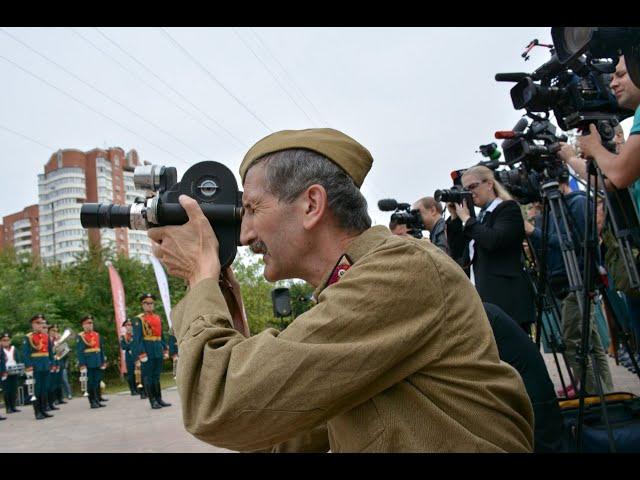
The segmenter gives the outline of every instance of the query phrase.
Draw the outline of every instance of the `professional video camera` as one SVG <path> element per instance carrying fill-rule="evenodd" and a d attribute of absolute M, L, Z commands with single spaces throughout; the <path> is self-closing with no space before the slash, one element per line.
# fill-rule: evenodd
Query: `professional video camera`
<path fill-rule="evenodd" d="M 560 128 L 565 131 L 577 128 L 587 131 L 589 123 L 595 123 L 603 139 L 611 144 L 607 148 L 614 148 L 612 141 L 614 136 L 613 128 L 622 120 L 634 114 L 631 110 L 620 108 L 609 86 L 611 75 L 615 70 L 615 64 L 610 61 L 602 61 L 583 56 L 578 56 L 562 63 L 551 48 L 552 58 L 532 73 L 499 73 L 494 77 L 498 81 L 517 82 L 510 92 L 513 105 L 516 110 L 525 109 L 532 118 L 541 116 L 530 115 L 535 112 L 547 114 L 552 111 Z"/>
<path fill-rule="evenodd" d="M 628 73 L 633 83 L 640 89 L 640 28 L 636 27 L 552 27 L 551 32 L 553 42 L 559 62 L 564 65 L 570 63 L 582 54 L 586 54 L 587 58 L 609 58 L 616 62 L 620 54 L 624 55 Z"/>
<path fill-rule="evenodd" d="M 423 238 L 422 231 L 426 229 L 424 225 L 420 211 L 416 209 L 411 209 L 411 205 L 407 203 L 399 203 L 394 199 L 383 199 L 378 202 L 378 208 L 382 211 L 394 211 L 390 219 L 399 224 L 406 224 L 408 231 L 408 233 L 414 237 L 419 239 Z"/>
<path fill-rule="evenodd" d="M 138 230 L 145 230 L 155 227 L 169 225 L 180 225 L 188 222 L 188 216 L 178 201 L 179 195 L 184 194 L 196 200 L 209 220 L 219 242 L 219 258 L 223 268 L 231 264 L 236 256 L 239 240 L 242 215 L 242 192 L 238 190 L 237 183 L 232 172 L 225 165 L 212 161 L 204 161 L 194 165 L 185 172 L 181 182 L 177 182 L 177 172 L 175 168 L 155 165 L 137 166 L 134 172 L 134 183 L 136 188 L 149 190 L 158 194 L 147 199 L 139 197 L 130 205 L 87 203 L 81 207 L 81 223 L 84 228 L 119 228 L 123 227 Z"/>

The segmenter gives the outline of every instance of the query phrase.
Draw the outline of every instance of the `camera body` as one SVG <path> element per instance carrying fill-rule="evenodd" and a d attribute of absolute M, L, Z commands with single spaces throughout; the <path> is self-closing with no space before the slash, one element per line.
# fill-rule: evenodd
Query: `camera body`
<path fill-rule="evenodd" d="M 177 200 L 182 193 L 197 201 L 211 225 L 219 242 L 219 256 L 222 269 L 231 264 L 236 255 L 239 242 L 242 213 L 242 192 L 238 190 L 237 183 L 233 174 L 227 167 L 220 163 L 212 161 L 203 161 L 192 166 L 184 174 L 181 181 L 177 182 L 177 172 L 175 168 L 155 165 L 147 165 L 136 167 L 134 174 L 134 183 L 137 188 L 150 191 L 152 196 L 145 198 L 138 198 L 134 204 L 128 205 L 100 204 L 88 203 L 81 207 L 81 223 L 84 228 L 115 228 L 124 227 L 137 230 L 145 230 L 156 227 L 170 225 L 182 225 L 188 221 L 188 215 Z"/>
<path fill-rule="evenodd" d="M 393 199 L 383 199 L 378 202 L 379 209 L 383 211 L 392 211 L 394 212 L 389 219 L 399 224 L 407 225 L 408 233 L 414 237 L 419 239 L 423 238 L 422 231 L 426 229 L 420 211 L 416 209 L 411 209 L 411 205 L 407 203 L 399 203 Z"/>

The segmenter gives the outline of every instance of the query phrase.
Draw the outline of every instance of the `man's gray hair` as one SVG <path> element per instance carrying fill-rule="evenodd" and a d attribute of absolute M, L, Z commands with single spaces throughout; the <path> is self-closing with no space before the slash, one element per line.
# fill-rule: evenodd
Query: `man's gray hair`
<path fill-rule="evenodd" d="M 367 211 L 367 203 L 365 198 L 345 171 L 323 155 L 307 149 L 289 149 L 266 155 L 255 162 L 252 167 L 261 163 L 265 163 L 265 187 L 267 191 L 277 197 L 280 202 L 291 203 L 304 191 L 311 185 L 316 184 L 323 186 L 327 193 L 328 207 L 338 222 L 339 227 L 350 231 L 361 232 L 371 227 L 371 220 Z"/>

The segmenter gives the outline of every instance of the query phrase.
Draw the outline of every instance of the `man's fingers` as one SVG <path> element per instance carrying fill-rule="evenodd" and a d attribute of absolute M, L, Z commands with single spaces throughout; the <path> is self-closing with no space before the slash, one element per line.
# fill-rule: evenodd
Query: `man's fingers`
<path fill-rule="evenodd" d="M 157 243 L 162 243 L 162 240 L 166 234 L 167 229 L 172 227 L 153 227 L 155 228 L 150 228 L 147 232 L 148 237 L 152 240 Z"/>
<path fill-rule="evenodd" d="M 188 196 L 184 194 L 179 196 L 179 202 L 186 212 L 190 221 L 193 220 L 204 218 L 206 219 L 197 201 Z"/>
<path fill-rule="evenodd" d="M 591 134 L 598 133 L 597 128 L 594 123 L 593 125 L 593 123 L 589 125 L 590 132 Z"/>

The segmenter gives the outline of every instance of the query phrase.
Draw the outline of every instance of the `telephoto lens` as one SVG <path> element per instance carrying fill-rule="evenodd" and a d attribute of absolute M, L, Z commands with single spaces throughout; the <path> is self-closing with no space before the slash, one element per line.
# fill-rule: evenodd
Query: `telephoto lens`
<path fill-rule="evenodd" d="M 83 228 L 116 228 L 125 227 L 130 228 L 130 215 L 131 205 L 99 204 L 101 203 L 90 203 L 82 205 L 80 217 Z"/>

